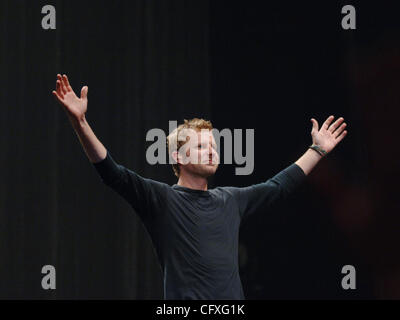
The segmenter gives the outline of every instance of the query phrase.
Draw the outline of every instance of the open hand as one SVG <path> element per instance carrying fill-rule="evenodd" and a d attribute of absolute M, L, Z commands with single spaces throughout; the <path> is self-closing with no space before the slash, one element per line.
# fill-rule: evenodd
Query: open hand
<path fill-rule="evenodd" d="M 341 117 L 331 124 L 334 118 L 333 114 L 332 116 L 329 116 L 323 124 L 320 130 L 318 129 L 319 127 L 318 122 L 313 118 L 310 119 L 313 124 L 312 130 L 311 132 L 313 144 L 317 144 L 328 153 L 347 135 L 347 131 L 343 129 L 348 125 L 346 123 L 342 123 L 345 119 Z"/>
<path fill-rule="evenodd" d="M 52 91 L 53 95 L 55 96 L 59 103 L 63 105 L 69 116 L 77 120 L 79 120 L 83 118 L 87 110 L 87 105 L 88 101 L 87 97 L 88 91 L 88 87 L 84 86 L 81 90 L 81 96 L 79 99 L 76 95 L 69 83 L 68 78 L 65 74 L 62 76 L 59 74 L 57 74 L 56 91 Z"/>

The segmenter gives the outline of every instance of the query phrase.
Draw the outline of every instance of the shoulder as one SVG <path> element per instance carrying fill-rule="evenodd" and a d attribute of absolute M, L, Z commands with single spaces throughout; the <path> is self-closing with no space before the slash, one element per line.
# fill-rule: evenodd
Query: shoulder
<path fill-rule="evenodd" d="M 149 178 L 144 177 L 141 175 L 135 172 L 129 170 L 131 174 L 132 175 L 139 179 L 150 188 L 156 190 L 162 191 L 164 192 L 168 192 L 173 190 L 171 186 L 169 184 L 156 180 Z"/>

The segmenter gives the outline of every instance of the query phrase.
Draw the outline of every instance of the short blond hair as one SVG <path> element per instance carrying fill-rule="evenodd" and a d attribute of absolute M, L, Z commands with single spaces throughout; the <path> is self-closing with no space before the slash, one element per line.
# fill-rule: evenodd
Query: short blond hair
<path fill-rule="evenodd" d="M 212 123 L 208 120 L 203 119 L 199 118 L 194 118 L 189 120 L 184 119 L 184 123 L 180 125 L 176 128 L 168 135 L 167 139 L 167 143 L 169 154 L 170 156 L 173 150 L 179 150 L 181 146 L 185 144 L 190 137 L 186 137 L 186 141 L 181 141 L 177 139 L 181 131 L 185 129 L 192 129 L 198 131 L 202 131 L 200 130 L 205 129 L 212 130 L 213 128 Z M 176 163 L 172 163 L 173 170 L 175 175 L 179 178 L 180 172 L 180 166 Z"/>

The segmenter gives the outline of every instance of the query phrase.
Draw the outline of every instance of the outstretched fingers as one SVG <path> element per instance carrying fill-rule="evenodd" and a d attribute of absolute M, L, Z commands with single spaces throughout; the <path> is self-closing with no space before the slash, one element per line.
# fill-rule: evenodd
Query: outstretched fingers
<path fill-rule="evenodd" d="M 336 139 L 336 143 L 338 143 L 347 135 L 347 131 L 345 130 L 343 131 L 342 131 L 338 137 Z"/>
<path fill-rule="evenodd" d="M 62 92 L 64 96 L 67 92 L 67 91 L 64 80 L 62 76 L 58 74 L 57 76 L 58 80 L 60 83 L 61 92 Z"/>
<path fill-rule="evenodd" d="M 64 96 L 63 92 L 61 88 L 61 82 L 62 81 L 58 80 L 56 82 L 56 91 L 59 97 L 60 96 L 62 98 L 64 98 Z"/>
<path fill-rule="evenodd" d="M 55 98 L 59 101 L 61 102 L 63 99 L 58 93 L 58 92 L 53 90 L 52 93 Z"/>
<path fill-rule="evenodd" d="M 63 77 L 64 82 L 67 90 L 67 92 L 73 91 L 71 86 L 70 85 L 67 75 L 64 74 Z"/>
<path fill-rule="evenodd" d="M 333 120 L 334 118 L 334 116 L 332 115 L 328 117 L 324 123 L 322 127 L 323 129 L 328 130 L 329 126 Z"/>
<path fill-rule="evenodd" d="M 344 119 L 345 118 L 341 117 L 335 121 L 329 128 L 329 130 L 331 133 L 335 132 L 335 131 L 344 120 Z"/>
<path fill-rule="evenodd" d="M 344 130 L 347 125 L 348 124 L 344 123 L 340 126 L 340 128 L 335 131 L 334 134 L 336 139 L 342 134 Z"/>

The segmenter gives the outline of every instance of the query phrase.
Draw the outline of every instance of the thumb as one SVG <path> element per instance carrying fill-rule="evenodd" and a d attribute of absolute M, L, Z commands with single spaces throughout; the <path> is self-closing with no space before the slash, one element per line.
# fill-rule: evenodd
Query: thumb
<path fill-rule="evenodd" d="M 85 100 L 87 99 L 88 89 L 87 85 L 86 87 L 85 85 L 83 88 L 82 86 L 81 93 L 81 98 Z"/>
<path fill-rule="evenodd" d="M 313 134 L 314 132 L 318 132 L 319 128 L 318 122 L 313 118 L 311 118 L 311 121 L 313 125 L 311 133 Z"/>

